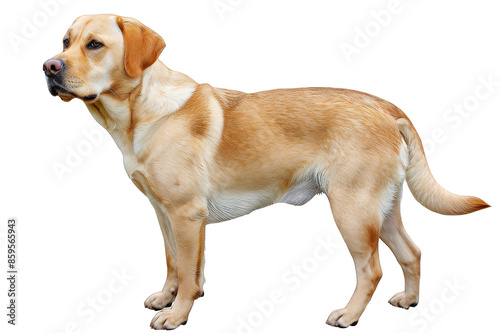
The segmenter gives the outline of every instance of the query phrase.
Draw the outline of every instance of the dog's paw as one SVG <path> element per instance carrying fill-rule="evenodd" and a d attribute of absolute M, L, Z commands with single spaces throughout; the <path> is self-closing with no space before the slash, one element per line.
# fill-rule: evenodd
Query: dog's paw
<path fill-rule="evenodd" d="M 144 306 L 149 309 L 154 310 L 160 310 L 166 307 L 170 307 L 175 299 L 176 292 L 174 288 L 170 288 L 172 289 L 155 293 L 148 297 L 144 303 Z"/>
<path fill-rule="evenodd" d="M 418 302 L 418 297 L 416 296 L 407 296 L 405 292 L 402 292 L 395 294 L 389 301 L 390 304 L 396 307 L 398 307 L 403 308 L 408 310 L 410 307 L 414 307 L 417 306 Z"/>
<path fill-rule="evenodd" d="M 351 317 L 347 309 L 345 308 L 333 311 L 328 318 L 326 322 L 328 325 L 341 328 L 346 328 L 350 326 L 356 326 L 360 317 Z"/>
<path fill-rule="evenodd" d="M 176 314 L 174 309 L 164 309 L 166 310 L 159 311 L 153 318 L 151 322 L 150 327 L 156 330 L 162 330 L 160 329 L 168 330 L 172 330 L 178 327 L 187 323 L 187 316 L 180 316 Z"/>

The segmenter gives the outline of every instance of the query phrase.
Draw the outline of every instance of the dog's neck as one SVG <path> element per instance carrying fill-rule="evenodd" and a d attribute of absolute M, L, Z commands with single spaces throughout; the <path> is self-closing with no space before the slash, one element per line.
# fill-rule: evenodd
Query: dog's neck
<path fill-rule="evenodd" d="M 95 120 L 108 131 L 115 141 L 122 153 L 138 153 L 138 142 L 142 141 L 141 135 L 151 134 L 149 128 L 156 128 L 158 124 L 183 106 L 192 95 L 198 85 L 195 81 L 186 75 L 169 69 L 162 62 L 158 61 L 150 67 L 135 81 L 131 81 L 131 87 L 112 88 L 106 92 L 102 93 L 98 101 L 87 106 Z"/>

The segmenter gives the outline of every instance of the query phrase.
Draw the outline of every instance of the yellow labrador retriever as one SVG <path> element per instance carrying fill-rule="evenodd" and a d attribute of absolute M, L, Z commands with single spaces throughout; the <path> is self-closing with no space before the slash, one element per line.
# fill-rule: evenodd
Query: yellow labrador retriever
<path fill-rule="evenodd" d="M 168 275 L 163 289 L 146 299 L 145 307 L 161 311 L 152 318 L 151 327 L 157 329 L 173 329 L 186 323 L 195 299 L 203 296 L 204 241 L 206 224 L 230 220 L 278 202 L 302 205 L 320 192 L 327 195 L 337 225 L 354 260 L 357 278 L 355 291 L 345 308 L 332 312 L 326 321 L 329 325 L 341 327 L 355 326 L 371 298 L 382 275 L 378 251 L 379 237 L 392 250 L 404 272 L 405 290 L 390 299 L 392 305 L 407 309 L 418 304 L 421 253 L 404 230 L 400 213 L 401 188 L 405 178 L 414 197 L 426 208 L 442 214 L 467 214 L 490 206 L 478 198 L 450 193 L 439 185 L 430 172 L 420 138 L 408 117 L 395 105 L 374 96 L 353 90 L 325 88 L 281 89 L 250 94 L 197 83 L 189 77 L 166 67 L 158 58 L 166 44 L 159 35 L 135 19 L 111 15 L 80 16 L 63 37 L 63 51 L 43 65 L 50 93 L 67 102 L 75 97 L 84 101 L 93 116 L 110 134 L 123 154 L 126 172 L 134 183 L 150 200 L 156 212 L 164 238 Z"/>

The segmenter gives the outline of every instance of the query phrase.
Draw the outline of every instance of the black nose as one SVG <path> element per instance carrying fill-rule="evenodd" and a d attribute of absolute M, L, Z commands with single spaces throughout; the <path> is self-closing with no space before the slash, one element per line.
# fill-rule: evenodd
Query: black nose
<path fill-rule="evenodd" d="M 48 59 L 43 65 L 43 69 L 45 73 L 45 75 L 49 77 L 54 76 L 64 67 L 64 63 L 62 60 L 58 59 Z"/>

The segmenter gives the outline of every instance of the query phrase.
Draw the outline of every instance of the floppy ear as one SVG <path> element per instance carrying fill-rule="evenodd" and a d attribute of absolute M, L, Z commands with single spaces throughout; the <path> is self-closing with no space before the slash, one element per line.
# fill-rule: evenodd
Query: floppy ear
<path fill-rule="evenodd" d="M 165 45 L 164 39 L 155 32 L 138 21 L 124 21 L 122 17 L 117 17 L 116 21 L 123 34 L 124 44 L 124 66 L 128 75 L 134 78 L 139 77 L 145 69 L 152 65 L 157 60 Z"/>

